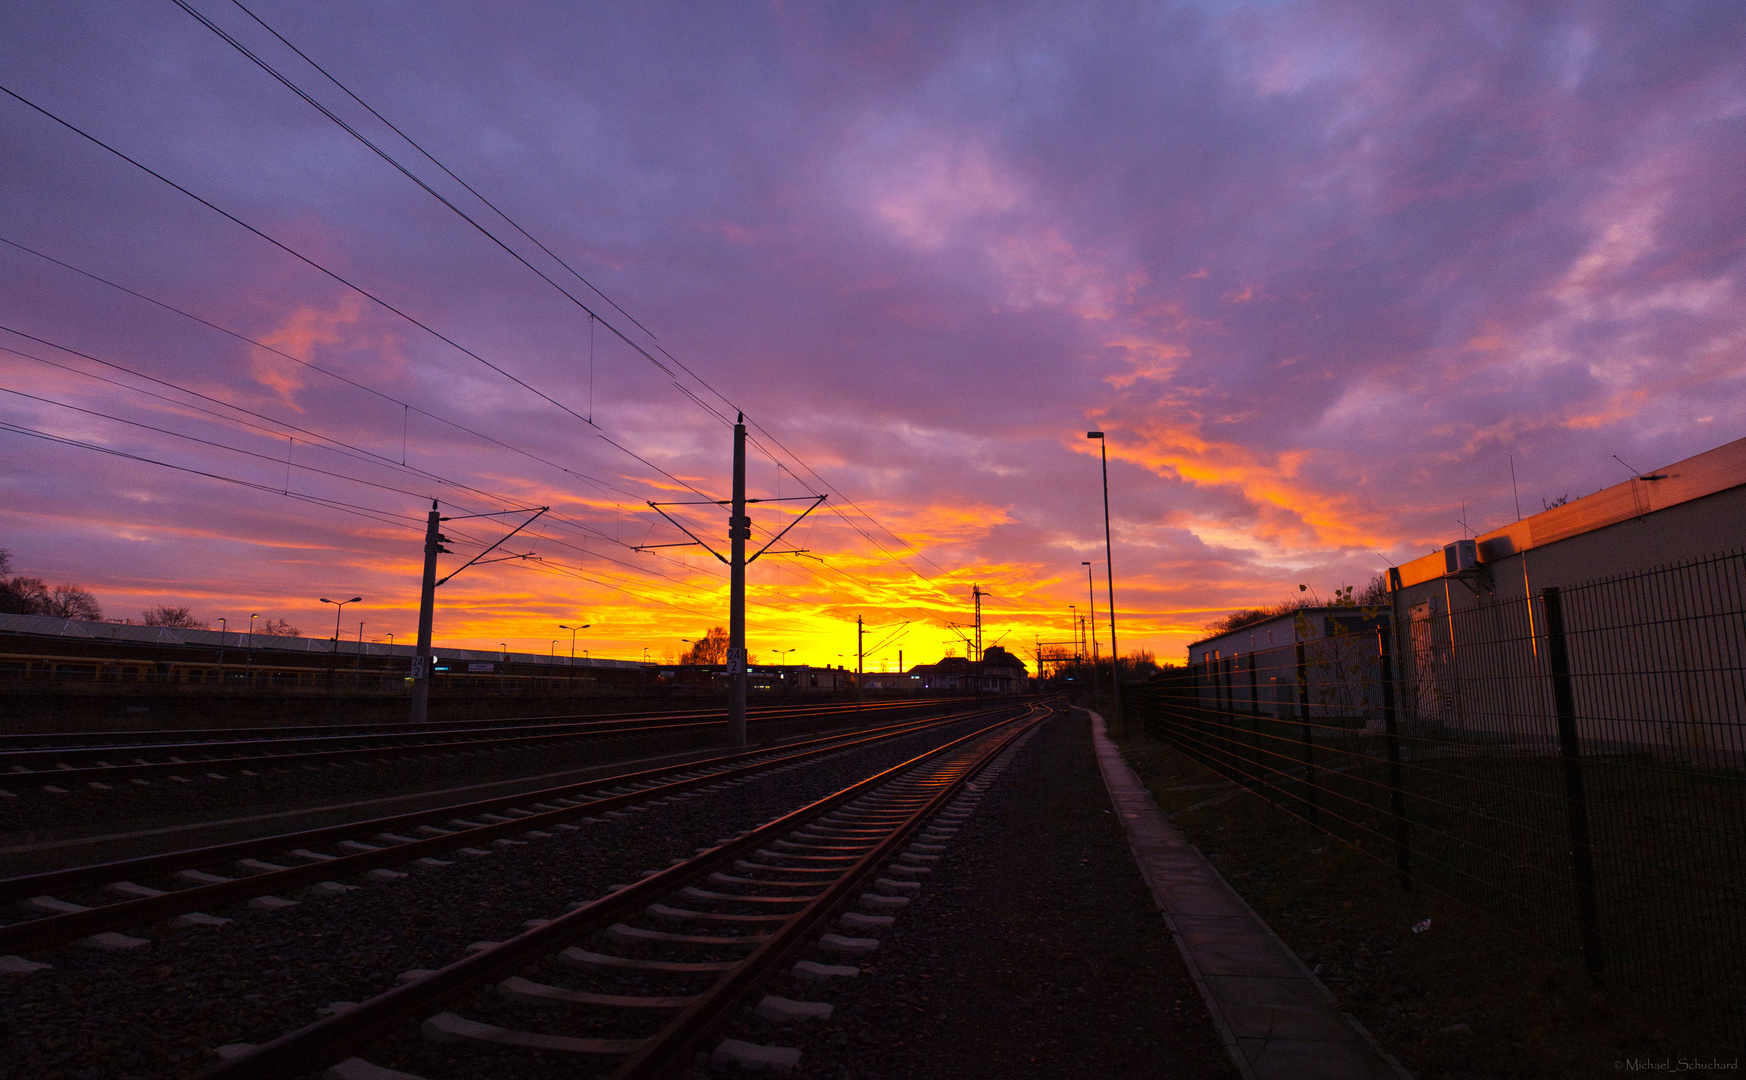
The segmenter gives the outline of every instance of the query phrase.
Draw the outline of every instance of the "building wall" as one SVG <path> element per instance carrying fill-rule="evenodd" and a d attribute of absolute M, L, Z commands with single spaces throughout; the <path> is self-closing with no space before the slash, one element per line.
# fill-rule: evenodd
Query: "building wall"
<path fill-rule="evenodd" d="M 1407 715 L 1459 737 L 1492 737 L 1549 747 L 1557 738 L 1541 591 L 1552 586 L 1561 590 L 1570 647 L 1579 736 L 1586 744 L 1738 756 L 1740 702 L 1705 688 L 1721 669 L 1697 657 L 1706 652 L 1746 653 L 1746 630 L 1706 612 L 1725 600 L 1736 570 L 1718 562 L 1715 572 L 1663 569 L 1746 547 L 1746 439 L 1651 473 L 1657 480 L 1634 480 L 1477 537 L 1477 568 L 1449 575 L 1442 551 L 1402 566 L 1394 603 Z"/>
<path fill-rule="evenodd" d="M 1201 706 L 1218 712 L 1258 714 L 1279 719 L 1307 718 L 1380 729 L 1382 722 L 1382 692 L 1377 654 L 1377 627 L 1388 624 L 1387 612 L 1374 612 L 1367 618 L 1363 609 L 1322 607 L 1309 608 L 1191 644 L 1188 652 Z M 1304 644 L 1304 663 L 1300 685 L 1297 644 Z"/>

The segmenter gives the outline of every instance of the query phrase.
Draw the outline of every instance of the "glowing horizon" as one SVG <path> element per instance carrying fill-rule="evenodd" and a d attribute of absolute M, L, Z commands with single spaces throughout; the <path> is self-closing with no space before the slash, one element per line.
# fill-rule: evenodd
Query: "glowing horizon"
<path fill-rule="evenodd" d="M 726 494 L 733 407 L 754 421 L 750 488 L 772 500 L 831 484 L 835 497 L 749 573 L 749 651 L 853 668 L 856 616 L 879 628 L 867 666 L 960 653 L 973 584 L 990 591 L 983 634 L 1033 664 L 1034 643 L 1068 639 L 1070 604 L 1088 610 L 1082 559 L 1097 564 L 1098 642 L 1109 649 L 1096 427 L 1107 432 L 1119 644 L 1171 660 L 1219 614 L 1366 580 L 1461 535 L 1711 447 L 1746 434 L 1746 171 L 1746 13 L 1698 8 L 1649 21 L 1575 4 L 1464 3 L 1427 9 L 1296 0 L 1066 8 L 899 4 L 584 12 L 429 5 L 413 20 L 367 5 L 262 3 L 259 13 L 612 298 L 595 294 L 243 16 L 208 12 L 598 312 L 584 312 L 178 10 L 74 4 L 0 15 L 6 85 L 430 326 L 476 360 L 12 99 L 0 99 L 10 166 L 0 193 L 0 469 L 14 572 L 86 585 L 115 619 L 166 603 L 236 627 L 254 610 L 326 637 L 334 615 L 317 597 L 356 594 L 366 641 L 413 635 L 423 515 L 433 497 L 462 511 L 552 505 L 527 545 L 541 560 L 474 567 L 439 591 L 435 640 L 444 645 L 567 655 L 567 622 L 590 622 L 577 654 L 654 660 L 727 620 L 723 567 L 684 541 L 645 504 Z M 499 533 L 458 521 L 453 569 Z M 761 545 L 799 503 L 755 505 Z M 692 507 L 689 520 L 721 537 L 727 513 Z"/>

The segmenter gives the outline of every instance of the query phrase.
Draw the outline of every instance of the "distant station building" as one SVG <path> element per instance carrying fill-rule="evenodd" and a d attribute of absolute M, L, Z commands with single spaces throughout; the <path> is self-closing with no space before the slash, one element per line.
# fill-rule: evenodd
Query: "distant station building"
<path fill-rule="evenodd" d="M 907 674 L 921 689 L 928 690 L 1001 694 L 1024 692 L 1028 687 L 1028 671 L 1020 659 L 998 645 L 986 648 L 980 661 L 959 657 L 947 657 L 934 664 L 913 666 Z"/>

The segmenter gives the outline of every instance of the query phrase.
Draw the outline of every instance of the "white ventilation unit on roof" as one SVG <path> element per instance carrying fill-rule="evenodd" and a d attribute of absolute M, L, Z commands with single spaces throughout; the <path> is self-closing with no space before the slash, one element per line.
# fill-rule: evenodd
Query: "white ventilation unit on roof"
<path fill-rule="evenodd" d="M 1446 574 L 1457 574 L 1477 569 L 1478 565 L 1476 541 L 1472 539 L 1461 539 L 1444 547 Z"/>

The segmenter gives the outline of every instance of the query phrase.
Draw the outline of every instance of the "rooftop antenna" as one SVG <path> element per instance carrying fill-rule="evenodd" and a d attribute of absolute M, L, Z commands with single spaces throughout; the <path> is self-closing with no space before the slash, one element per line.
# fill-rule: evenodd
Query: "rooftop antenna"
<path fill-rule="evenodd" d="M 1519 495 L 1515 471 L 1513 465 L 1513 453 L 1509 459 L 1512 484 L 1512 492 L 1514 496 L 1516 514 L 1518 522 L 1523 518 L 1520 510 Z"/>

